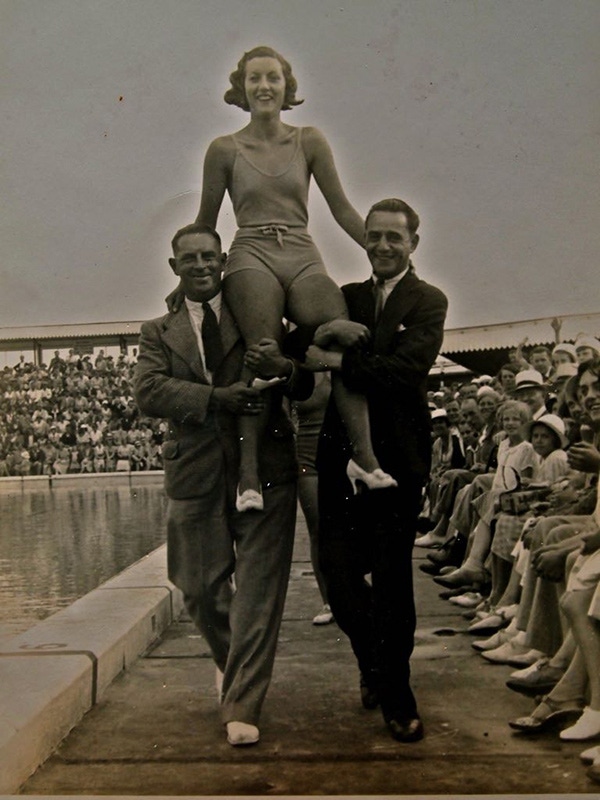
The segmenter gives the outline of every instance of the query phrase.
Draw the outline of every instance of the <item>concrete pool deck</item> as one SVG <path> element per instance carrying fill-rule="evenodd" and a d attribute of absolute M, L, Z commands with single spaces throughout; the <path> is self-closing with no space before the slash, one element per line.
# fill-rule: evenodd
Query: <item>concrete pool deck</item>
<path fill-rule="evenodd" d="M 460 609 L 438 598 L 438 586 L 415 569 L 419 622 L 413 665 L 414 684 L 426 728 L 425 740 L 405 746 L 391 740 L 378 711 L 366 712 L 360 705 L 354 660 L 346 640 L 335 625 L 315 628 L 310 621 L 321 605 L 310 566 L 304 521 L 300 518 L 292 572 L 273 680 L 261 721 L 261 743 L 251 748 L 232 748 L 226 743 L 214 687 L 214 667 L 205 642 L 182 611 L 181 596 L 166 580 L 165 550 L 163 546 L 90 594 L 11 641 L 0 653 L 0 793 L 39 796 L 103 795 L 122 796 L 274 795 L 527 796 L 559 797 L 569 793 L 598 798 L 598 786 L 588 779 L 577 755 L 586 745 L 561 742 L 555 731 L 531 737 L 512 734 L 506 721 L 530 712 L 534 702 L 505 688 L 504 682 L 513 669 L 487 663 L 474 652 Z M 415 550 L 415 565 L 425 554 Z"/>

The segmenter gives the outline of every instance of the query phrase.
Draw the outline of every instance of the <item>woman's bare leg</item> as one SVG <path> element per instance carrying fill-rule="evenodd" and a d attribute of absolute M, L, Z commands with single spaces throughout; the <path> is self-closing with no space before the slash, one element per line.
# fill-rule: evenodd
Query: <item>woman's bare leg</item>
<path fill-rule="evenodd" d="M 315 327 L 336 319 L 348 319 L 348 314 L 343 294 L 337 285 L 328 276 L 317 274 L 298 280 L 292 284 L 288 292 L 286 310 L 286 314 L 291 321 L 298 325 Z M 368 406 L 364 395 L 348 390 L 344 385 L 340 375 L 334 372 L 332 376 L 332 391 L 336 405 L 351 444 L 354 461 L 365 471 L 371 473 L 380 466 L 372 447 Z"/>
<path fill-rule="evenodd" d="M 285 297 L 283 289 L 275 277 L 254 269 L 248 269 L 233 273 L 226 278 L 223 285 L 227 304 L 241 332 L 247 347 L 257 343 L 263 338 L 271 338 L 281 343 Z M 258 468 L 258 453 L 259 443 L 267 422 L 269 413 L 269 390 L 264 392 L 265 407 L 259 416 L 240 416 L 238 423 L 240 446 L 240 469 L 238 489 L 240 495 L 249 490 L 260 492 L 261 484 Z M 251 369 L 244 367 L 239 380 L 248 383 L 256 376 Z"/>

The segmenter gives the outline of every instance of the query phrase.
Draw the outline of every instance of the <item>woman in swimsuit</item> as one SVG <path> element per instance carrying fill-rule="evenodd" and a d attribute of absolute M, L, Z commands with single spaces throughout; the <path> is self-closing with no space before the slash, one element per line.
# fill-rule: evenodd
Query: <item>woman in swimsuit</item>
<path fill-rule="evenodd" d="M 225 101 L 250 112 L 250 122 L 238 132 L 215 139 L 209 146 L 204 160 L 203 187 L 198 222 L 215 228 L 225 191 L 230 195 L 238 227 L 224 270 L 224 293 L 248 349 L 259 345 L 263 339 L 280 340 L 283 317 L 298 325 L 316 328 L 329 323 L 314 339 L 321 346 L 347 347 L 368 338 L 368 328 L 349 321 L 342 291 L 326 273 L 320 254 L 306 230 L 309 179 L 313 175 L 339 226 L 360 245 L 364 246 L 364 222 L 344 194 L 328 143 L 318 129 L 292 127 L 279 119 L 282 111 L 304 102 L 296 99 L 297 84 L 287 60 L 269 47 L 257 47 L 245 54 L 230 77 L 231 87 L 225 94 Z M 381 470 L 371 446 L 367 405 L 363 396 L 346 390 L 339 376 L 333 375 L 333 393 L 352 446 L 353 457 L 347 469 L 351 481 L 361 480 L 369 489 L 396 485 L 393 478 Z M 262 418 L 244 416 L 240 418 L 240 474 L 236 503 L 238 510 L 262 509 L 262 496 L 257 464 L 257 445 Z M 251 355 L 243 379 L 250 381 L 254 375 Z"/>

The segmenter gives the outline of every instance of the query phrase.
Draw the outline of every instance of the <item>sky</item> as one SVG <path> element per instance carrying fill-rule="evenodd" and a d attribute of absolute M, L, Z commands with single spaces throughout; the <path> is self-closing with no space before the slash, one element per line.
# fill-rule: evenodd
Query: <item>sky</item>
<path fill-rule="evenodd" d="M 131 0 L 0 0 L 0 114 L 3 130 L 0 169 L 0 327 L 144 319 L 164 313 L 163 297 L 176 285 L 168 264 L 170 238 L 177 228 L 194 220 L 199 206 L 203 155 L 212 138 L 243 128 L 249 115 L 222 102 L 229 75 L 244 51 L 265 43 L 290 60 L 304 105 L 282 115 L 288 124 L 317 126 L 329 140 L 347 197 L 363 216 L 373 202 L 392 195 L 405 199 L 421 214 L 421 241 L 413 259 L 419 276 L 443 289 L 449 298 L 448 328 L 597 311 L 600 297 L 599 151 L 600 2 L 594 0 Z M 337 226 L 315 184 L 311 187 L 309 228 L 324 257 L 330 275 L 339 283 L 366 279 L 370 272 L 364 252 Z M 226 199 L 217 224 L 226 245 L 236 231 L 231 206 Z"/>

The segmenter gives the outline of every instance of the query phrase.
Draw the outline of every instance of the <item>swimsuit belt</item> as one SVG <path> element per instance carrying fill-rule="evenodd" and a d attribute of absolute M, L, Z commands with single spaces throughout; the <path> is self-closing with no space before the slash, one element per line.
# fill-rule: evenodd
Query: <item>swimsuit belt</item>
<path fill-rule="evenodd" d="M 283 248 L 284 246 L 283 235 L 289 231 L 288 226 L 279 224 L 272 224 L 269 225 L 258 227 L 258 229 L 263 235 L 268 236 L 275 236 L 280 247 Z"/>

